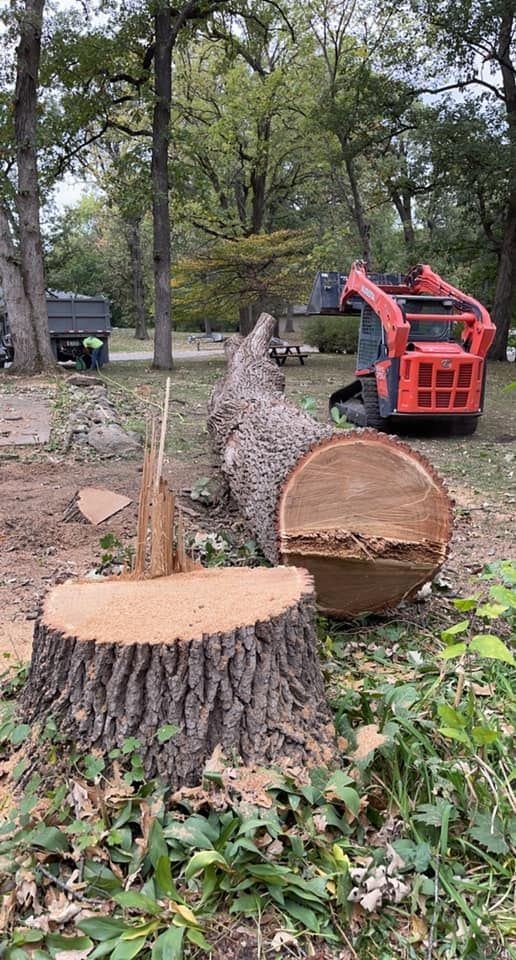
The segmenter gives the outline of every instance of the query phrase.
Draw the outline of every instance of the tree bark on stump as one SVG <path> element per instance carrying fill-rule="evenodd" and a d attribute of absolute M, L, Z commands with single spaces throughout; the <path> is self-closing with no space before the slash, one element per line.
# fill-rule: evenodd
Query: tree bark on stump
<path fill-rule="evenodd" d="M 331 614 L 348 618 L 394 606 L 432 578 L 444 561 L 451 532 L 451 504 L 442 482 L 425 458 L 396 439 L 371 430 L 335 431 L 330 425 L 323 425 L 284 397 L 284 372 L 268 359 L 268 346 L 275 318 L 263 313 L 253 331 L 246 339 L 232 338 L 226 343 L 227 375 L 217 383 L 210 398 L 208 426 L 232 495 L 269 562 L 307 567 L 314 578 L 319 608 Z"/>
<path fill-rule="evenodd" d="M 39 722 L 51 714 L 61 732 L 73 738 L 81 748 L 105 752 L 122 747 L 126 737 L 138 737 L 146 775 L 159 775 L 173 786 L 199 784 L 206 761 L 219 744 L 227 754 L 237 753 L 245 763 L 280 763 L 284 757 L 297 763 L 327 764 L 333 757 L 334 731 L 324 696 L 323 682 L 316 651 L 315 606 L 312 580 L 304 570 L 288 567 L 207 569 L 150 580 L 71 581 L 55 588 L 46 598 L 35 632 L 31 667 L 20 710 L 27 722 Z M 157 731 L 169 723 L 179 729 L 166 743 L 159 743 Z"/>

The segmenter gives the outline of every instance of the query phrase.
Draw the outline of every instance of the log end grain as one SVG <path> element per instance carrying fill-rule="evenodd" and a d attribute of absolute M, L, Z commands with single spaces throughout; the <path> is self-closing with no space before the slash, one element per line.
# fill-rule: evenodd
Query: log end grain
<path fill-rule="evenodd" d="M 306 566 L 314 578 L 319 607 L 325 612 L 344 617 L 351 617 L 396 605 L 433 577 L 445 559 L 452 526 L 451 503 L 443 483 L 430 466 L 418 453 L 393 438 L 368 430 L 335 436 L 312 448 L 290 474 L 281 492 L 278 510 L 278 535 L 282 563 Z"/>

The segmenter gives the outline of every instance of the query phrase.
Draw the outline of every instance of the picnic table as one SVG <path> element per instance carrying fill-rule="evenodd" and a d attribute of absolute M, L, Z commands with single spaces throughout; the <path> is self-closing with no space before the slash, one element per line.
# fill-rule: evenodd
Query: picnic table
<path fill-rule="evenodd" d="M 303 366 L 306 357 L 308 356 L 308 352 L 303 352 L 301 344 L 290 344 L 285 341 L 275 343 L 272 339 L 269 348 L 269 357 L 279 366 L 283 366 L 289 358 L 297 359 Z"/>

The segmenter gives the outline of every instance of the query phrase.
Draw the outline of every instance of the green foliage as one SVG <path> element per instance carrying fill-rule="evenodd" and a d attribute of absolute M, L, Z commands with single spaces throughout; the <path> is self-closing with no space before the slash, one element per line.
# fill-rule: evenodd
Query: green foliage
<path fill-rule="evenodd" d="M 306 319 L 304 326 L 304 337 L 307 343 L 318 348 L 321 353 L 356 353 L 358 344 L 359 318 L 344 316 L 319 316 Z"/>
<path fill-rule="evenodd" d="M 118 573 L 125 569 L 131 569 L 134 556 L 134 551 L 133 547 L 125 544 L 115 535 L 111 533 L 107 533 L 98 541 L 103 552 L 95 570 L 96 574 L 109 574 Z"/>
<path fill-rule="evenodd" d="M 206 317 L 220 319 L 227 315 L 233 319 L 240 308 L 256 305 L 274 309 L 274 305 L 297 300 L 306 282 L 307 269 L 302 260 L 312 246 L 312 238 L 306 232 L 282 230 L 271 233 L 218 241 L 200 250 L 195 258 L 184 258 L 178 262 L 173 281 L 173 294 L 176 313 L 186 313 L 190 320 L 203 321 Z"/>

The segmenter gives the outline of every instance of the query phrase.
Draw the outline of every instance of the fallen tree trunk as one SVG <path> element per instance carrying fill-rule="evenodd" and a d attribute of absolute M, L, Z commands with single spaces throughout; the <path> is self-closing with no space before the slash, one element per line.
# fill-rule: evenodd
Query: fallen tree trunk
<path fill-rule="evenodd" d="M 304 570 L 285 568 L 202 569 L 155 579 L 133 580 L 71 581 L 57 587 L 47 596 L 35 633 L 30 674 L 21 703 L 21 715 L 30 723 L 52 715 L 61 733 L 72 737 L 81 748 L 106 753 L 122 746 L 127 737 L 139 738 L 146 776 L 161 775 L 170 785 L 195 785 L 201 781 L 203 766 L 218 745 L 227 754 L 237 753 L 245 763 L 280 763 L 284 757 L 297 763 L 327 764 L 333 756 L 334 732 L 325 700 L 321 673 L 316 651 L 315 606 L 312 580 Z M 172 737 L 157 735 L 166 724 L 178 729 Z"/>
<path fill-rule="evenodd" d="M 226 376 L 216 384 L 210 399 L 208 426 L 232 495 L 269 562 L 305 566 L 314 577 L 318 603 L 323 612 L 349 618 L 393 606 L 431 580 L 444 561 L 451 532 L 451 505 L 443 483 L 428 462 L 413 450 L 392 437 L 369 430 L 339 431 L 320 423 L 284 397 L 284 372 L 268 360 L 268 348 L 275 318 L 263 313 L 248 338 L 231 338 L 226 346 L 228 364 Z"/>

